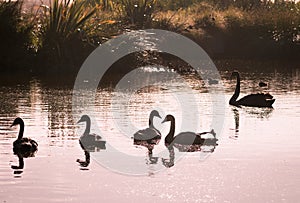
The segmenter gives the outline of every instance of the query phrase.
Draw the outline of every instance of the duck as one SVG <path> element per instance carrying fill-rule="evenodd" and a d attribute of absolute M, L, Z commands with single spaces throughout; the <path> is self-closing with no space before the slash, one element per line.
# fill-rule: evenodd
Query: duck
<path fill-rule="evenodd" d="M 259 83 L 259 87 L 267 87 L 268 86 L 267 83 L 260 81 Z"/>
<path fill-rule="evenodd" d="M 244 97 L 238 100 L 237 99 L 240 93 L 240 77 L 239 72 L 235 71 L 234 71 L 231 76 L 232 77 L 236 76 L 237 80 L 235 91 L 229 102 L 230 105 L 239 106 L 260 107 L 272 107 L 272 105 L 275 101 L 276 100 L 272 98 L 274 97 L 268 93 L 263 93 L 251 94 Z"/>
<path fill-rule="evenodd" d="M 14 121 L 11 127 L 16 125 L 20 125 L 19 133 L 17 138 L 18 139 L 13 142 L 13 152 L 19 156 L 21 156 L 25 158 L 34 156 L 35 153 L 38 149 L 38 143 L 34 140 L 30 138 L 24 137 L 23 138 L 24 128 L 24 121 L 19 117 L 17 117 Z"/>
<path fill-rule="evenodd" d="M 158 130 L 154 127 L 153 122 L 154 117 L 157 117 L 161 119 L 161 116 L 160 116 L 158 111 L 156 110 L 152 110 L 149 117 L 149 127 L 145 129 L 137 131 L 134 135 L 134 143 L 142 142 L 146 142 L 148 144 L 158 144 L 161 138 L 161 134 L 159 130 Z"/>
<path fill-rule="evenodd" d="M 167 146 L 176 144 L 183 145 L 215 145 L 218 140 L 216 137 L 216 134 L 213 129 L 209 132 L 196 133 L 192 132 L 182 132 L 175 136 L 174 137 L 175 131 L 175 120 L 174 116 L 169 114 L 169 115 L 166 116 L 162 123 L 164 123 L 170 121 L 171 123 L 170 130 L 168 134 L 165 138 L 165 145 Z M 203 138 L 200 136 L 210 134 L 214 137 L 212 138 Z"/>
<path fill-rule="evenodd" d="M 98 135 L 90 133 L 91 121 L 90 117 L 87 115 L 83 115 L 77 123 L 86 122 L 86 126 L 85 130 L 83 134 L 80 138 L 79 140 L 80 144 L 85 150 L 93 151 L 96 149 L 94 148 L 106 149 L 106 141 L 102 139 L 102 137 Z"/>
<path fill-rule="evenodd" d="M 218 80 L 210 78 L 208 78 L 208 84 L 211 85 L 217 84 L 220 82 Z"/>

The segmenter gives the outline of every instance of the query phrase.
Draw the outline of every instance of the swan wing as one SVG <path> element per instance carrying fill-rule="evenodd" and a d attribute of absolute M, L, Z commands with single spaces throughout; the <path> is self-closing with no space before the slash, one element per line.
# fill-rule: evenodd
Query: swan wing
<path fill-rule="evenodd" d="M 275 99 L 273 99 L 273 96 L 268 93 L 266 94 L 262 93 L 258 93 L 256 94 L 251 94 L 244 97 L 237 101 L 238 104 L 241 105 L 247 106 L 260 107 L 272 107 L 270 106 L 274 103 Z"/>
<path fill-rule="evenodd" d="M 174 137 L 174 141 L 173 142 L 178 144 L 189 145 L 195 144 L 195 142 L 199 142 L 201 139 L 202 138 L 195 133 L 193 132 L 183 132 L 181 133 L 180 133 Z"/>
<path fill-rule="evenodd" d="M 106 141 L 102 139 L 102 137 L 98 135 L 94 134 L 87 134 L 89 135 L 84 135 L 80 137 L 80 143 L 83 148 L 89 151 L 93 151 L 96 149 L 94 148 L 106 149 Z"/>
<path fill-rule="evenodd" d="M 24 137 L 24 138 L 14 141 L 13 146 L 13 152 L 18 155 L 25 158 L 29 157 L 33 157 L 37 150 L 38 145 L 37 142 L 29 138 Z"/>
<path fill-rule="evenodd" d="M 145 140 L 156 139 L 160 139 L 161 137 L 161 135 L 159 131 L 153 128 L 148 128 L 141 130 L 137 131 L 134 135 L 134 139 L 137 140 Z"/>

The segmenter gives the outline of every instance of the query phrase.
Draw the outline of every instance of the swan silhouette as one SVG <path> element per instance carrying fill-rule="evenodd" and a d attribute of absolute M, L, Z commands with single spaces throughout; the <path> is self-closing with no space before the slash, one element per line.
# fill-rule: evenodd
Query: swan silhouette
<path fill-rule="evenodd" d="M 154 127 L 153 122 L 154 117 L 156 117 L 161 118 L 161 117 L 158 112 L 159 111 L 154 110 L 150 113 L 149 120 L 149 127 L 145 129 L 137 131 L 134 135 L 134 143 L 142 142 L 146 142 L 149 144 L 158 144 L 161 138 L 161 134 L 159 130 L 158 130 Z"/>
<path fill-rule="evenodd" d="M 231 98 L 229 102 L 230 105 L 239 106 L 261 107 L 272 107 L 272 105 L 275 101 L 276 100 L 272 98 L 274 97 L 268 93 L 266 94 L 262 93 L 252 94 L 246 96 L 238 100 L 237 99 L 240 93 L 240 76 L 238 72 L 236 71 L 234 71 L 231 76 L 231 77 L 236 76 L 237 80 L 236 87 L 234 94 Z"/>
<path fill-rule="evenodd" d="M 165 138 L 165 144 L 166 146 L 175 144 L 184 145 L 216 145 L 216 141 L 219 141 L 216 138 L 214 130 L 212 130 L 209 132 L 196 133 L 192 132 L 184 132 L 180 133 L 174 137 L 175 129 L 175 120 L 174 116 L 170 115 L 167 115 L 162 123 L 170 121 L 171 123 L 171 125 L 170 130 L 168 134 Z M 201 135 L 207 135 L 205 134 L 209 134 L 213 135 L 213 138 L 202 138 Z"/>
<path fill-rule="evenodd" d="M 29 138 L 23 137 L 24 129 L 24 121 L 19 117 L 17 117 L 14 121 L 11 127 L 16 125 L 20 125 L 20 127 L 18 137 L 13 143 L 13 150 L 14 154 L 18 154 L 17 155 L 25 158 L 34 156 L 34 155 L 38 148 L 38 146 L 37 142 Z"/>
<path fill-rule="evenodd" d="M 86 128 L 83 134 L 80 138 L 79 141 L 81 146 L 87 151 L 93 151 L 96 149 L 94 148 L 106 149 L 106 145 L 105 147 L 106 142 L 107 141 L 103 140 L 101 136 L 94 134 L 90 134 L 91 121 L 89 116 L 87 115 L 83 115 L 77 123 L 86 122 Z"/>

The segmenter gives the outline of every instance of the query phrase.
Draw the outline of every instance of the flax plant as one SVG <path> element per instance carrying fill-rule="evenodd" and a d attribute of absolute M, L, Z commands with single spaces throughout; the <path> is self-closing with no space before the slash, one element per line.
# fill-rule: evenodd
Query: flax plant
<path fill-rule="evenodd" d="M 45 16 L 43 24 L 44 26 L 42 30 L 42 44 L 43 48 L 50 49 L 50 51 L 57 51 L 58 56 L 61 57 L 63 56 L 64 45 L 69 42 L 75 39 L 81 37 L 85 34 L 83 29 L 87 21 L 93 16 L 95 12 L 95 8 L 88 7 L 87 1 L 81 0 L 50 0 L 50 7 L 44 6 L 44 14 Z"/>

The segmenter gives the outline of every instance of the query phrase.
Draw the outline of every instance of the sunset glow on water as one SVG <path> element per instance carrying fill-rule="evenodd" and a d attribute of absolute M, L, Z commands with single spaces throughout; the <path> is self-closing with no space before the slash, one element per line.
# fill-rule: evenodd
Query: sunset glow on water
<path fill-rule="evenodd" d="M 181 157 L 171 166 L 166 166 L 162 160 L 170 161 L 171 156 L 164 145 L 164 138 L 168 133 L 170 124 L 162 124 L 160 118 L 155 118 L 154 124 L 161 131 L 163 139 L 154 148 L 152 157 L 157 157 L 157 163 L 150 163 L 146 147 L 133 145 L 132 137 L 136 130 L 146 128 L 148 124 L 149 114 L 154 107 L 164 116 L 171 113 L 176 119 L 175 135 L 179 133 L 181 123 L 187 118 L 181 116 L 184 111 L 174 98 L 174 94 L 184 94 L 187 90 L 185 84 L 172 79 L 167 83 L 157 84 L 158 88 L 150 88 L 127 97 L 126 92 L 114 92 L 98 89 L 94 114 L 93 112 L 91 132 L 101 132 L 108 143 L 124 153 L 141 157 L 138 163 L 130 163 L 126 160 L 118 160 L 120 167 L 127 167 L 133 164 L 146 170 L 146 175 L 124 174 L 111 170 L 97 160 L 109 150 L 97 150 L 91 153 L 90 164 L 85 168 L 76 163 L 77 159 L 85 160 L 85 155 L 78 141 L 85 128 L 85 124 L 76 124 L 83 112 L 72 112 L 72 88 L 47 86 L 38 80 L 32 80 L 31 83 L 1 86 L 0 91 L 1 96 L 0 127 L 0 200 L 4 202 L 45 202 L 87 202 L 139 202 L 142 198 L 145 202 L 296 202 L 300 194 L 298 189 L 300 184 L 299 174 L 300 166 L 300 139 L 299 135 L 300 109 L 299 99 L 300 89 L 299 71 L 295 71 L 263 73 L 264 74 L 241 72 L 241 96 L 254 92 L 269 91 L 276 99 L 272 109 L 267 109 L 248 107 L 237 108 L 229 105 L 228 102 L 235 88 L 235 80 L 229 80 L 230 72 L 221 72 L 222 83 L 224 87 L 226 104 L 223 128 L 218 133 L 218 144 L 213 150 L 209 149 L 184 154 L 175 149 L 175 157 Z M 16 117 L 22 117 L 25 123 L 25 136 L 30 137 L 38 142 L 38 151 L 34 157 L 24 159 L 24 169 L 13 170 L 11 166 L 18 165 L 18 157 L 13 154 L 12 143 L 16 138 L 19 128 L 10 126 Z M 192 126 L 195 121 L 199 127 L 196 132 L 211 130 L 211 99 L 208 93 L 202 90 L 200 82 L 191 78 L 188 84 L 196 93 L 196 103 L 189 103 L 199 111 L 199 121 L 190 120 Z M 112 95 L 128 108 L 121 108 L 112 105 L 111 100 Z M 270 87 L 266 90 L 259 89 L 258 82 L 262 80 L 267 81 Z M 127 136 L 120 129 L 128 124 L 127 120 L 136 128 L 129 128 Z M 200 158 L 202 153 L 207 154 L 205 159 Z M 152 69 L 147 67 L 148 73 Z"/>

